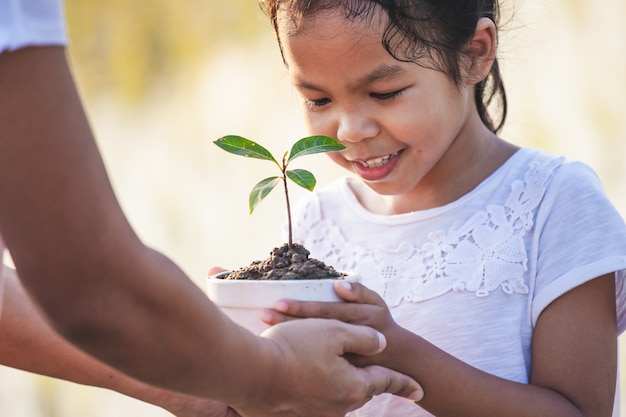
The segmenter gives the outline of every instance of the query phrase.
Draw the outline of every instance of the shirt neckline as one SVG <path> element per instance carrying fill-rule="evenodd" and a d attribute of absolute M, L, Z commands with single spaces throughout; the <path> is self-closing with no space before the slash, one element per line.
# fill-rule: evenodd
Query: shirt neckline
<path fill-rule="evenodd" d="M 441 206 L 423 210 L 419 210 L 400 214 L 380 214 L 374 213 L 366 209 L 359 201 L 356 195 L 350 186 L 349 182 L 362 180 L 348 175 L 343 176 L 340 181 L 340 190 L 346 204 L 357 214 L 372 222 L 379 223 L 403 223 L 418 220 L 426 219 L 438 216 L 455 208 L 466 203 L 466 201 L 472 198 L 493 182 L 497 181 L 505 173 L 509 171 L 509 166 L 517 164 L 518 160 L 524 157 L 531 151 L 527 148 L 520 148 L 513 153 L 506 161 L 486 178 L 470 191 L 456 200 Z"/>

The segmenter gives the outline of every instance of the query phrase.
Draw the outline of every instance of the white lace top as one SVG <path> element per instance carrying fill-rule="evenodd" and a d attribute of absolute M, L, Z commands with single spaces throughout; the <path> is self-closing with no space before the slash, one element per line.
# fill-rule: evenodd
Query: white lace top
<path fill-rule="evenodd" d="M 55 45 L 67 45 L 67 37 L 63 4 L 62 0 L 1 0 L 0 5 L 0 52 L 7 50 L 14 50 L 26 46 Z"/>
<path fill-rule="evenodd" d="M 522 149 L 475 189 L 458 200 L 442 207 L 393 216 L 375 215 L 362 207 L 347 183 L 355 179 L 342 178 L 299 202 L 295 212 L 294 240 L 305 245 L 313 256 L 341 270 L 356 271 L 362 275 L 364 284 L 382 295 L 397 322 L 458 358 L 486 372 L 525 384 L 529 381 L 531 335 L 537 319 L 544 308 L 565 292 L 595 277 L 616 271 L 619 332 L 625 328 L 626 226 L 604 193 L 596 175 L 588 166 L 531 149 Z M 431 416 L 427 412 L 402 399 L 381 394 L 352 416 Z"/>

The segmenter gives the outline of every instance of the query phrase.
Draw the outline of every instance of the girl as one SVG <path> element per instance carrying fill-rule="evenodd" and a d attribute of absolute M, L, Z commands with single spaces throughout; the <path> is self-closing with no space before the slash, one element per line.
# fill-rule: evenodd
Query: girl
<path fill-rule="evenodd" d="M 611 417 L 616 390 L 617 337 L 624 327 L 624 278 L 626 274 L 626 226 L 605 195 L 595 174 L 586 165 L 532 149 L 520 149 L 497 136 L 506 116 L 506 96 L 496 60 L 498 1 L 367 0 L 268 0 L 260 3 L 272 21 L 289 76 L 303 103 L 305 122 L 310 133 L 335 137 L 348 148 L 330 157 L 354 175 L 338 180 L 304 201 L 299 210 L 296 238 L 316 257 L 340 269 L 360 272 L 364 285 L 338 285 L 337 290 L 350 303 L 326 304 L 283 301 L 263 319 L 275 324 L 290 317 L 321 316 L 374 327 L 387 335 L 388 350 L 373 358 L 354 358 L 356 364 L 382 364 L 412 376 L 423 385 L 425 396 L 418 406 L 381 394 L 354 414 L 360 416 L 564 416 Z M 489 114 L 490 103 L 500 103 L 500 114 Z"/>

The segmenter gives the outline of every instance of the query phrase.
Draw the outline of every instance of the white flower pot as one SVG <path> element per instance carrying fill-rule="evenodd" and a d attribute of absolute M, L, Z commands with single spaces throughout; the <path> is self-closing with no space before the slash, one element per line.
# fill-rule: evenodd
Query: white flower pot
<path fill-rule="evenodd" d="M 333 287 L 334 279 L 298 280 L 227 280 L 219 278 L 219 274 L 208 278 L 206 290 L 208 297 L 230 318 L 235 322 L 256 334 L 262 333 L 268 326 L 260 320 L 262 310 L 273 308 L 279 299 L 293 299 L 303 301 L 316 301 L 335 302 L 344 301 L 335 294 Z M 350 281 L 360 281 L 360 276 L 354 274 L 343 278 Z"/>

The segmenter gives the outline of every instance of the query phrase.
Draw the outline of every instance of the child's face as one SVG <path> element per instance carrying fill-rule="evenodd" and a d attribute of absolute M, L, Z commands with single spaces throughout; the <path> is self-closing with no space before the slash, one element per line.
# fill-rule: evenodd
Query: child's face
<path fill-rule="evenodd" d="M 444 73 L 394 59 L 381 45 L 382 25 L 379 20 L 381 13 L 372 20 L 351 22 L 344 19 L 340 13 L 329 11 L 303 21 L 304 28 L 295 35 L 288 36 L 283 29 L 279 32 L 291 81 L 302 99 L 305 121 L 311 134 L 322 134 L 337 138 L 347 147 L 343 152 L 330 154 L 335 163 L 359 175 L 376 193 L 404 198 L 419 191 L 418 187 L 429 187 L 431 191 L 450 179 L 451 169 L 462 170 L 462 166 L 454 166 L 472 134 L 468 121 L 473 108 L 472 89 L 468 86 L 457 86 Z"/>

